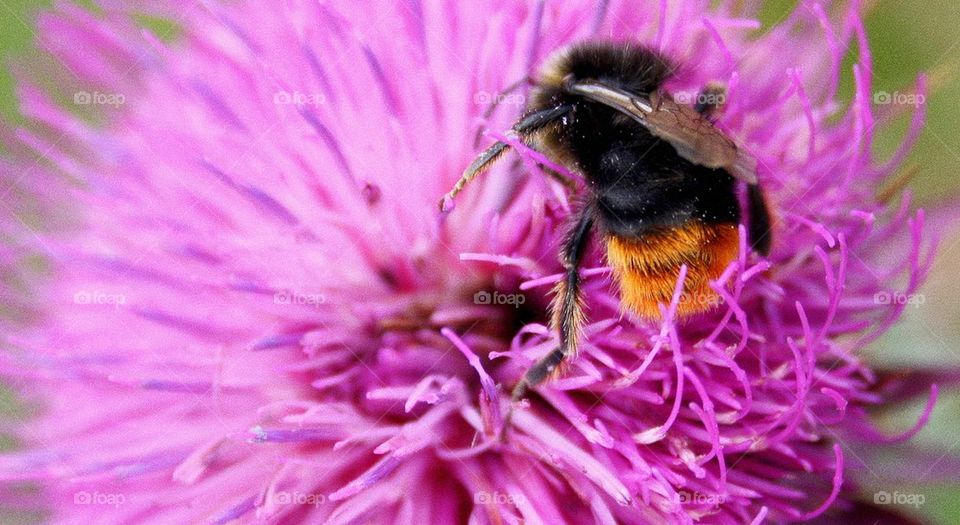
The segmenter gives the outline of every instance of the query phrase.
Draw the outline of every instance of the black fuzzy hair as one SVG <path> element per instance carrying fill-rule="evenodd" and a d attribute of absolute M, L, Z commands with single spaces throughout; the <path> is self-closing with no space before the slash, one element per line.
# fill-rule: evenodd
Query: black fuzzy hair
<path fill-rule="evenodd" d="M 647 94 L 657 89 L 676 70 L 672 63 L 657 52 L 640 44 L 629 43 L 587 42 L 572 47 L 552 66 L 556 69 L 550 76 L 562 78 L 572 74 L 574 80 L 595 80 L 638 94 Z"/>

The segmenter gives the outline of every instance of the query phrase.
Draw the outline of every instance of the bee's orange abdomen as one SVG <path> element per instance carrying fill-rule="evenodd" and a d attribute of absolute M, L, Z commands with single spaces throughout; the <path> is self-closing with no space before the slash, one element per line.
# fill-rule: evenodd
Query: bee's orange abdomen
<path fill-rule="evenodd" d="M 606 236 L 608 262 L 619 285 L 621 296 L 621 306 L 646 318 L 660 318 L 659 304 L 670 304 L 681 266 L 686 263 L 688 269 L 677 313 L 682 317 L 706 311 L 719 304 L 719 297 L 709 285 L 710 280 L 717 279 L 738 254 L 739 244 L 738 227 L 734 224 L 708 224 L 698 221 L 691 221 L 686 224 L 633 238 L 610 235 Z"/>

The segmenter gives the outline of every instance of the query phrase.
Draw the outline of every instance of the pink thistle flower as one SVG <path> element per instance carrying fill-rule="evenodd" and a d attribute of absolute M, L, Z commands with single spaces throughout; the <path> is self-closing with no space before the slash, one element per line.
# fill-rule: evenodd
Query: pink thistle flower
<path fill-rule="evenodd" d="M 770 32 L 757 37 L 758 22 L 724 2 L 660 2 L 659 8 L 641 9 L 627 1 L 508 2 L 358 2 L 214 3 L 173 8 L 105 0 L 101 17 L 65 4 L 40 19 L 40 34 L 78 86 L 67 98 L 107 114 L 103 126 L 84 121 L 23 78 L 20 100 L 33 125 L 13 132 L 11 160 L 2 164 L 4 268 L 39 253 L 50 267 L 30 301 L 22 300 L 22 275 L 4 269 L 0 299 L 39 313 L 33 324 L 6 325 L 1 371 L 24 399 L 42 408 L 14 430 L 23 445 L 0 460 L 7 506 L 42 510 L 59 523 L 693 523 L 784 522 L 880 513 L 856 494 L 870 446 L 893 439 L 871 429 L 868 412 L 927 392 L 931 399 L 916 428 L 926 420 L 936 397 L 939 374 L 878 375 L 866 362 L 864 348 L 899 317 L 926 275 L 932 252 L 922 213 L 911 214 L 908 200 L 889 205 L 876 197 L 921 130 L 923 111 L 919 107 L 901 151 L 885 162 L 871 155 L 872 130 L 898 115 L 872 106 L 870 57 L 857 3 L 846 11 L 807 1 Z M 500 94 L 562 46 L 589 39 L 643 41 L 683 65 L 669 87 L 678 96 L 695 94 L 710 80 L 728 84 L 728 102 L 719 125 L 754 155 L 776 219 L 773 253 L 762 261 L 746 250 L 713 287 L 724 298 L 714 311 L 681 325 L 674 322 L 677 297 L 660 323 L 623 316 L 600 252 L 594 248 L 583 273 L 589 316 L 581 354 L 560 379 L 539 387 L 514 415 L 509 441 L 498 441 L 512 387 L 531 364 L 556 344 L 545 312 L 560 268 L 555 255 L 571 203 L 536 165 L 551 161 L 525 147 L 458 200 L 456 213 L 441 218 L 434 205 L 478 150 L 473 137 L 482 130 L 497 138 L 523 110 L 524 91 Z M 171 45 L 137 29 L 129 15 L 142 11 L 177 19 L 184 35 Z M 842 58 L 851 43 L 858 48 L 854 101 L 845 107 L 836 98 Z M 42 219 L 77 213 L 37 229 L 29 207 Z M 41 488 L 24 504 L 23 483 Z"/>

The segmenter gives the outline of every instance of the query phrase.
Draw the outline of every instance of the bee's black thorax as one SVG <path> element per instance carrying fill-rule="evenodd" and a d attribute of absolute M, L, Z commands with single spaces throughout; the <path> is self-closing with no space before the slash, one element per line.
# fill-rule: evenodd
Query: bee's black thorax
<path fill-rule="evenodd" d="M 668 62 L 646 48 L 635 46 L 588 45 L 575 48 L 554 63 L 534 94 L 531 111 L 566 104 L 574 107 L 564 121 L 546 129 L 542 136 L 543 145 L 559 158 L 584 175 L 590 186 L 591 197 L 600 227 L 609 234 L 633 237 L 668 227 L 680 225 L 694 219 L 710 224 L 739 222 L 740 214 L 733 177 L 724 171 L 696 165 L 680 157 L 672 145 L 652 135 L 646 127 L 629 116 L 608 107 L 564 92 L 562 86 L 564 79 L 596 80 L 631 93 L 645 95 L 659 89 L 673 70 Z"/>

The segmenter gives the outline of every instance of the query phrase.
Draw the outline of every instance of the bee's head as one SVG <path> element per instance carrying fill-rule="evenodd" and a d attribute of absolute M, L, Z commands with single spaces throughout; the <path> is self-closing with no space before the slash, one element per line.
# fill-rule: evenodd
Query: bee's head
<path fill-rule="evenodd" d="M 573 101 L 574 95 L 568 94 L 564 87 L 579 81 L 597 81 L 636 95 L 645 95 L 656 91 L 676 68 L 669 61 L 658 53 L 644 46 L 633 43 L 588 42 L 579 44 L 554 54 L 543 69 L 533 101 L 534 106 L 543 107 L 551 103 L 556 104 Z"/>

